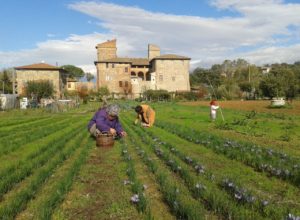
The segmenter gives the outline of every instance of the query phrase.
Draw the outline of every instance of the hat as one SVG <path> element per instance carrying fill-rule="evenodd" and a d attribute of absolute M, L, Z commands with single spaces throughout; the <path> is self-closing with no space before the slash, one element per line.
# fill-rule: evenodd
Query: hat
<path fill-rule="evenodd" d="M 106 112 L 111 116 L 118 116 L 120 110 L 119 106 L 115 104 L 110 104 L 112 105 L 108 105 L 106 109 Z"/>

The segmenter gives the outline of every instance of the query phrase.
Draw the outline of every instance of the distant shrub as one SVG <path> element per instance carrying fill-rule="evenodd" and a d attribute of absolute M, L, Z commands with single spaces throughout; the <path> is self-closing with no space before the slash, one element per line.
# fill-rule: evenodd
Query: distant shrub
<path fill-rule="evenodd" d="M 144 100 L 145 99 L 149 101 L 169 101 L 171 98 L 171 96 L 167 90 L 148 90 L 143 93 Z"/>
<path fill-rule="evenodd" d="M 175 95 L 175 99 L 179 100 L 183 100 L 194 101 L 198 100 L 198 94 L 194 92 L 176 92 Z"/>

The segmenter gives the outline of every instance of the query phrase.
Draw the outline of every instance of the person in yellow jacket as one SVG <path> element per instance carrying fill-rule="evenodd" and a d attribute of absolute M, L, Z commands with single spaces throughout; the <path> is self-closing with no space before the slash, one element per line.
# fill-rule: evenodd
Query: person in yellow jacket
<path fill-rule="evenodd" d="M 155 111 L 148 105 L 139 105 L 135 107 L 135 112 L 137 113 L 137 117 L 135 121 L 135 125 L 136 124 L 140 121 L 141 121 L 141 125 L 144 127 L 149 127 L 153 126 L 155 119 Z"/>

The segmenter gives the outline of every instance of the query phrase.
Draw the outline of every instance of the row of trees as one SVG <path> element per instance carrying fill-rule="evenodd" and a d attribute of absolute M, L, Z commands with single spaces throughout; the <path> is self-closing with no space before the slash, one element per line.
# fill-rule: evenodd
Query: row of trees
<path fill-rule="evenodd" d="M 266 97 L 270 98 L 277 97 L 284 97 L 291 99 L 300 94 L 300 62 L 296 62 L 293 64 L 288 64 L 284 63 L 280 64 L 274 64 L 267 66 L 271 70 L 268 72 L 264 72 L 262 68 L 252 64 L 250 64 L 246 61 L 242 59 L 232 61 L 226 60 L 221 64 L 214 64 L 210 69 L 197 68 L 191 73 L 190 78 L 191 87 L 196 87 L 203 91 L 204 90 L 208 91 L 219 98 L 229 99 L 242 98 L 255 99 L 261 97 Z"/>

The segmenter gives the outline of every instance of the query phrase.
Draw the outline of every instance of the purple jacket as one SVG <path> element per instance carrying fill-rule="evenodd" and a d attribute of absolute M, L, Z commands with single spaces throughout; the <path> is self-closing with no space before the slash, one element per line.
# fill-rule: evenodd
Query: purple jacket
<path fill-rule="evenodd" d="M 93 117 L 90 121 L 88 125 L 88 129 L 89 131 L 92 126 L 92 125 L 96 123 L 96 128 L 102 132 L 109 132 L 110 128 L 114 128 L 116 130 L 117 134 L 120 134 L 123 130 L 123 129 L 119 121 L 118 117 L 117 117 L 111 121 L 111 120 L 108 119 L 108 115 L 106 111 L 106 108 L 103 108 L 98 111 L 97 111 Z"/>

